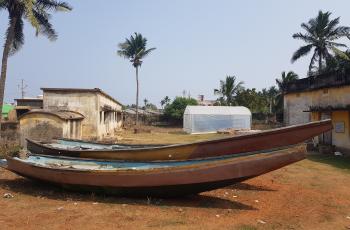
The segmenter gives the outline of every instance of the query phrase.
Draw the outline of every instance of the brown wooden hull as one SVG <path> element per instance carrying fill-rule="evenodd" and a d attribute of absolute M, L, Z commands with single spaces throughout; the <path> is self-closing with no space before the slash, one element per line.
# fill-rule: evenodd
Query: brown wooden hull
<path fill-rule="evenodd" d="M 98 159 L 122 160 L 131 161 L 151 161 L 174 160 L 181 160 L 196 159 L 221 156 L 249 152 L 258 151 L 292 145 L 300 143 L 328 131 L 332 129 L 332 124 L 330 120 L 323 120 L 325 121 L 314 122 L 265 131 L 258 133 L 206 141 L 184 144 L 147 148 L 108 150 L 70 150 L 54 148 L 46 146 L 32 140 L 28 140 L 27 148 L 31 153 L 48 155 Z"/>
<path fill-rule="evenodd" d="M 65 169 L 46 166 L 41 166 L 29 163 L 13 158 L 9 158 L 7 169 L 25 177 L 50 183 L 61 185 L 68 188 L 96 191 L 111 192 L 119 195 L 138 196 L 179 196 L 198 193 L 222 187 L 267 173 L 305 158 L 305 145 L 271 152 L 239 157 L 224 158 L 198 164 L 175 167 L 156 169 L 156 168 L 144 170 L 118 170 L 114 171 L 106 170 L 81 170 L 66 168 Z"/>

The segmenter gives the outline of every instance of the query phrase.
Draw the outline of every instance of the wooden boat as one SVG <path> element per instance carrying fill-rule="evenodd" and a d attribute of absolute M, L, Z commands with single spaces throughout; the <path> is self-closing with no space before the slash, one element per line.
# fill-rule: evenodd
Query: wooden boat
<path fill-rule="evenodd" d="M 229 155 L 247 152 L 259 151 L 291 145 L 298 144 L 332 129 L 332 125 L 331 120 L 324 120 L 322 121 L 312 122 L 305 124 L 274 129 L 251 134 L 191 143 L 185 144 L 179 144 L 163 146 L 138 148 L 104 149 L 103 150 L 97 149 L 88 150 L 80 149 L 76 150 L 72 149 L 57 148 L 31 140 L 27 140 L 27 149 L 31 152 L 37 154 L 85 158 L 136 161 L 150 161 L 173 160 L 180 160 L 197 159 Z"/>
<path fill-rule="evenodd" d="M 164 197 L 179 196 L 198 193 L 223 187 L 255 177 L 269 172 L 290 164 L 301 160 L 305 158 L 305 145 L 300 145 L 285 149 L 272 150 L 258 153 L 255 152 L 239 156 L 235 155 L 210 159 L 179 161 L 151 162 L 132 162 L 80 159 L 74 158 L 32 155 L 25 159 L 13 158 L 8 158 L 6 169 L 24 177 L 63 186 L 70 189 L 75 189 L 92 192 L 105 192 L 123 196 L 159 196 Z"/>
<path fill-rule="evenodd" d="M 109 150 L 126 149 L 141 148 L 160 147 L 165 145 L 157 144 L 146 144 L 142 145 L 138 144 L 109 144 L 97 142 L 92 142 L 80 140 L 70 139 L 61 138 L 61 139 L 52 140 L 51 142 L 47 142 L 43 141 L 37 142 L 36 143 L 47 146 L 55 148 L 70 150 Z M 33 141 L 27 139 L 28 142 L 35 142 Z"/>

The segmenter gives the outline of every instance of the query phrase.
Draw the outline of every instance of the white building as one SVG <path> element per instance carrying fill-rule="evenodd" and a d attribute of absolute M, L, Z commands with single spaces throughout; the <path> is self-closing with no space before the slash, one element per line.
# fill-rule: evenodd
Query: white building
<path fill-rule="evenodd" d="M 184 131 L 191 134 L 196 133 L 206 133 L 215 132 L 219 130 L 231 128 L 236 129 L 251 129 L 251 113 L 249 109 L 245 107 L 241 106 L 187 106 L 184 113 L 183 126 Z"/>

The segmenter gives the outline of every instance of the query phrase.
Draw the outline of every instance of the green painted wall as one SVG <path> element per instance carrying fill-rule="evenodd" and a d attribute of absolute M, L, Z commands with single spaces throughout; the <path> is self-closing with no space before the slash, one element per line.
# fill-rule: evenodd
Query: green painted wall
<path fill-rule="evenodd" d="M 8 117 L 8 113 L 13 109 L 14 109 L 14 106 L 8 104 L 4 104 L 2 108 L 2 116 L 3 118 L 7 118 Z"/>

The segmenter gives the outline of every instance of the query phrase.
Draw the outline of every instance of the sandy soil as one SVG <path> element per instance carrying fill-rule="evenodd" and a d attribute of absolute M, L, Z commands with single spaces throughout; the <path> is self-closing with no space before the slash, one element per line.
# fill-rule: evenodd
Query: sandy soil
<path fill-rule="evenodd" d="M 340 159 L 326 159 L 322 156 L 313 156 L 306 160 L 254 179 L 236 185 L 190 197 L 174 199 L 135 199 L 69 192 L 59 188 L 33 182 L 22 178 L 4 170 L 0 170 L 0 229 L 150 229 L 154 228 L 171 229 L 240 229 L 244 230 L 257 229 L 350 229 L 350 160 L 346 158 Z M 11 193 L 14 198 L 2 198 L 4 193 Z M 343 165 L 345 159 L 348 163 Z"/>

